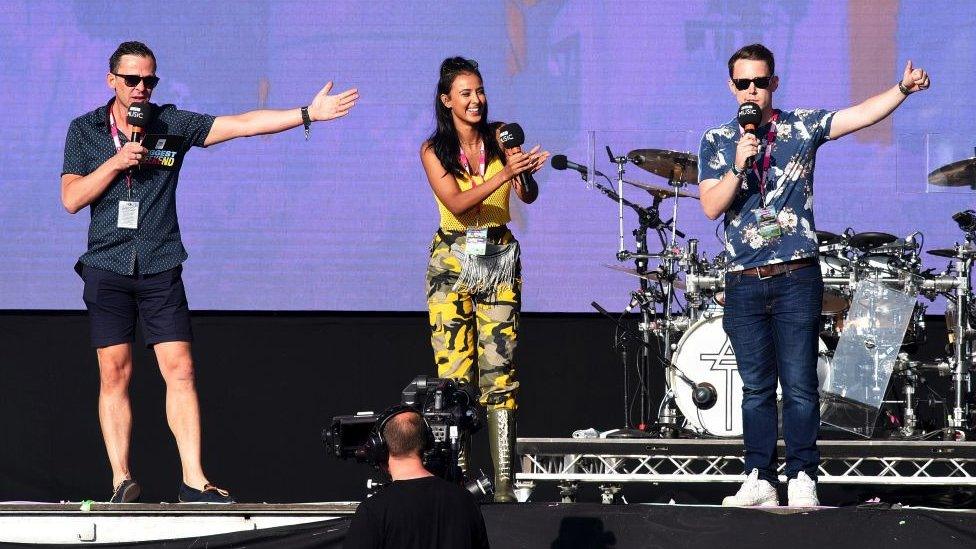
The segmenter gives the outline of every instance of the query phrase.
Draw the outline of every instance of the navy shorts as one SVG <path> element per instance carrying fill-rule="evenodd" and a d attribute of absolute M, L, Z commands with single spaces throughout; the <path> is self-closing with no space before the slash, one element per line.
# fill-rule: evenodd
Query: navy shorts
<path fill-rule="evenodd" d="M 145 275 L 123 275 L 85 265 L 81 269 L 81 275 L 84 281 L 84 298 L 90 317 L 92 347 L 99 348 L 134 341 L 136 318 L 140 321 L 146 346 L 151 347 L 158 343 L 172 341 L 192 341 L 189 310 L 181 274 L 182 265 L 160 273 Z"/>

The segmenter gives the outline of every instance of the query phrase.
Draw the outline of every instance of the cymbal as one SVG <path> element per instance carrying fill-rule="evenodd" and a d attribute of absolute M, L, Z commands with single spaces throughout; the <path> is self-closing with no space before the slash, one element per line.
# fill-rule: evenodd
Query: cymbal
<path fill-rule="evenodd" d="M 667 281 L 663 280 L 659 272 L 653 271 L 641 274 L 635 269 L 620 265 L 608 264 L 604 264 L 605 267 L 613 270 L 651 281 Z M 671 284 L 677 289 L 684 290 L 685 286 L 684 282 L 676 279 Z"/>
<path fill-rule="evenodd" d="M 948 164 L 934 170 L 928 175 L 928 182 L 933 185 L 949 187 L 960 187 L 967 186 L 976 189 L 976 158 L 969 158 Z"/>
<path fill-rule="evenodd" d="M 687 153 L 668 150 L 652 149 L 637 149 L 629 152 L 627 156 L 629 160 L 639 167 L 653 174 L 666 178 L 670 181 L 694 184 L 698 184 L 698 161 L 697 156 Z"/>
<path fill-rule="evenodd" d="M 866 251 L 885 244 L 888 244 L 898 239 L 895 236 L 887 233 L 875 232 L 863 232 L 852 235 L 849 240 L 850 245 L 862 251 Z"/>
<path fill-rule="evenodd" d="M 928 254 L 940 257 L 951 258 L 958 258 L 965 259 L 973 257 L 976 257 L 976 249 L 972 248 L 967 245 L 959 248 L 948 248 L 929 250 L 927 252 Z"/>
<path fill-rule="evenodd" d="M 815 231 L 819 247 L 820 246 L 833 244 L 839 241 L 841 237 L 834 233 L 827 231 L 822 231 L 818 230 Z"/>
<path fill-rule="evenodd" d="M 674 198 L 675 196 L 699 199 L 698 195 L 694 194 L 674 188 L 669 188 L 638 182 L 628 180 L 624 180 L 625 183 L 635 187 L 640 188 L 648 192 L 653 197 L 661 199 Z"/>
<path fill-rule="evenodd" d="M 935 256 L 948 258 L 952 258 L 956 257 L 956 250 L 951 248 L 945 249 L 937 249 L 929 250 L 925 253 Z"/>

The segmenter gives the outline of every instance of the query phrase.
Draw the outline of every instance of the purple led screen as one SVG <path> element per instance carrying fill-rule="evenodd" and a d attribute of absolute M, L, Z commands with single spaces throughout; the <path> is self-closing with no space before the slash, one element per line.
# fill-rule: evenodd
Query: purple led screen
<path fill-rule="evenodd" d="M 437 223 L 437 211 L 417 153 L 432 125 L 432 106 L 439 62 L 448 55 L 476 58 L 483 72 L 492 118 L 521 123 L 529 141 L 583 164 L 594 157 L 599 171 L 614 173 L 602 148 L 609 144 L 618 155 L 637 148 L 673 148 L 695 152 L 704 129 L 732 118 L 737 107 L 727 87 L 726 60 L 738 46 L 761 40 L 775 52 L 782 82 L 774 102 L 779 108 L 845 108 L 894 84 L 908 58 L 931 73 L 933 89 L 910 98 L 891 120 L 821 148 L 816 171 L 816 226 L 825 230 L 885 231 L 901 236 L 922 230 L 926 248 L 951 246 L 961 236 L 950 214 L 973 206 L 974 194 L 926 192 L 925 175 L 932 164 L 971 156 L 976 140 L 976 3 L 875 0 L 651 2 L 647 1 L 305 2 L 279 1 L 129 3 L 84 1 L 6 1 L 0 16 L 0 291 L 0 309 L 82 309 L 82 284 L 71 268 L 86 246 L 88 210 L 69 216 L 59 204 L 59 179 L 66 130 L 71 119 L 108 101 L 107 58 L 119 42 L 139 38 L 155 50 L 161 82 L 152 100 L 214 115 L 305 105 L 327 80 L 335 79 L 338 90 L 359 87 L 361 102 L 346 119 L 316 125 L 307 143 L 300 129 L 191 150 L 184 165 L 178 197 L 182 234 L 190 255 L 184 273 L 192 308 L 226 310 L 424 310 L 427 249 Z M 538 176 L 542 195 L 531 207 L 513 203 L 513 229 L 523 244 L 525 311 L 587 311 L 592 300 L 620 310 L 628 301 L 636 280 L 604 268 L 617 252 L 617 207 L 573 173 L 545 168 Z M 692 200 L 679 206 L 679 227 L 711 254 L 719 250 L 715 229 Z M 626 178 L 661 185 L 663 180 L 630 165 Z M 628 188 L 628 197 L 649 204 L 640 191 Z M 626 214 L 627 234 L 636 226 L 635 216 Z"/>

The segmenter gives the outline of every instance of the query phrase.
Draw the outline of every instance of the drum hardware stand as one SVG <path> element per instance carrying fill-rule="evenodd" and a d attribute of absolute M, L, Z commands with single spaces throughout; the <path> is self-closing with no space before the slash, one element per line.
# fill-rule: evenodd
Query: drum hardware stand
<path fill-rule="evenodd" d="M 645 429 L 648 425 L 650 402 L 648 383 L 653 350 L 654 324 L 652 317 L 656 312 L 655 302 L 662 302 L 663 322 L 663 359 L 669 363 L 671 356 L 671 311 L 674 300 L 673 269 L 673 254 L 666 252 L 662 254 L 650 254 L 647 242 L 647 229 L 653 229 L 657 232 L 662 248 L 667 249 L 668 242 L 664 232 L 670 227 L 673 238 L 684 235 L 673 226 L 673 220 L 663 221 L 659 215 L 662 198 L 655 196 L 650 207 L 644 208 L 627 203 L 638 214 L 639 226 L 632 232 L 636 242 L 636 253 L 626 250 L 624 246 L 623 225 L 623 207 L 625 203 L 623 192 L 625 166 L 631 161 L 625 156 L 615 156 L 608 145 L 606 150 L 611 163 L 617 165 L 617 189 L 619 224 L 619 238 L 620 248 L 617 254 L 618 261 L 634 260 L 639 279 L 639 294 L 643 296 L 651 295 L 649 281 L 644 275 L 648 273 L 648 257 L 662 257 L 665 268 L 662 274 L 665 278 L 663 299 L 641 305 L 641 321 L 639 327 L 643 347 L 640 352 L 638 363 L 639 377 L 641 381 L 640 398 L 639 429 Z"/>
<path fill-rule="evenodd" d="M 964 429 L 973 428 L 969 425 L 970 413 L 968 397 L 971 393 L 970 370 L 972 366 L 972 328 L 969 317 L 970 299 L 972 294 L 971 273 L 973 260 L 972 255 L 956 259 L 957 283 L 954 293 L 956 310 L 954 331 L 953 354 L 954 370 L 952 376 L 953 400 L 952 414 L 949 419 L 949 426 L 956 431 L 955 438 L 960 441 L 966 437 Z M 967 242 L 971 242 L 971 233 L 967 238 Z"/>
<path fill-rule="evenodd" d="M 614 316 L 596 302 L 590 304 L 601 314 L 615 323 L 622 334 L 619 339 L 618 347 L 621 354 L 621 360 L 624 366 L 624 423 L 626 427 L 618 430 L 614 433 L 607 436 L 607 438 L 649 438 L 654 435 L 647 431 L 646 418 L 640 417 L 641 424 L 638 429 L 631 426 L 630 413 L 630 395 L 627 383 L 627 367 L 628 363 L 627 352 L 627 341 L 632 338 L 643 346 L 642 353 L 649 353 L 653 349 L 651 344 L 644 339 L 648 331 L 640 328 L 636 331 L 622 322 L 620 318 Z M 646 397 L 646 377 L 639 380 L 641 384 L 642 397 Z M 647 309 L 646 304 L 639 300 L 643 309 Z M 635 299 L 639 292 L 634 292 Z M 640 376 L 643 372 L 638 372 Z"/>

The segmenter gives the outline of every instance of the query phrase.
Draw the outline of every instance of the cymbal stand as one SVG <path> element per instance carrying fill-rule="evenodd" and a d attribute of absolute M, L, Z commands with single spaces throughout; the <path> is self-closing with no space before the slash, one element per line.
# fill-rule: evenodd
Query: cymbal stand
<path fill-rule="evenodd" d="M 654 336 L 656 325 L 651 318 L 657 315 L 656 303 L 662 303 L 663 329 L 660 335 L 663 344 L 662 357 L 666 363 L 670 363 L 671 353 L 672 321 L 672 306 L 675 298 L 673 280 L 674 254 L 668 252 L 668 240 L 665 231 L 671 226 L 672 243 L 677 235 L 685 236 L 673 227 L 673 219 L 666 222 L 660 218 L 660 197 L 655 196 L 651 206 L 646 208 L 639 207 L 633 208 L 638 215 L 639 225 L 633 232 L 636 244 L 636 252 L 630 252 L 623 247 L 623 222 L 622 213 L 625 202 L 622 196 L 624 167 L 630 160 L 625 156 L 614 156 L 610 148 L 606 147 L 611 162 L 617 165 L 618 185 L 618 204 L 620 219 L 620 249 L 617 255 L 619 261 L 634 260 L 638 275 L 648 274 L 648 258 L 657 256 L 665 260 L 662 284 L 663 293 L 660 297 L 652 293 L 648 279 L 641 275 L 639 279 L 640 289 L 633 294 L 641 306 L 641 321 L 639 328 L 643 343 L 638 362 L 638 373 L 640 380 L 640 412 L 638 429 L 647 429 L 651 405 L 648 387 L 648 380 L 652 358 L 651 343 Z M 647 241 L 648 229 L 655 229 L 665 254 L 650 254 Z"/>

